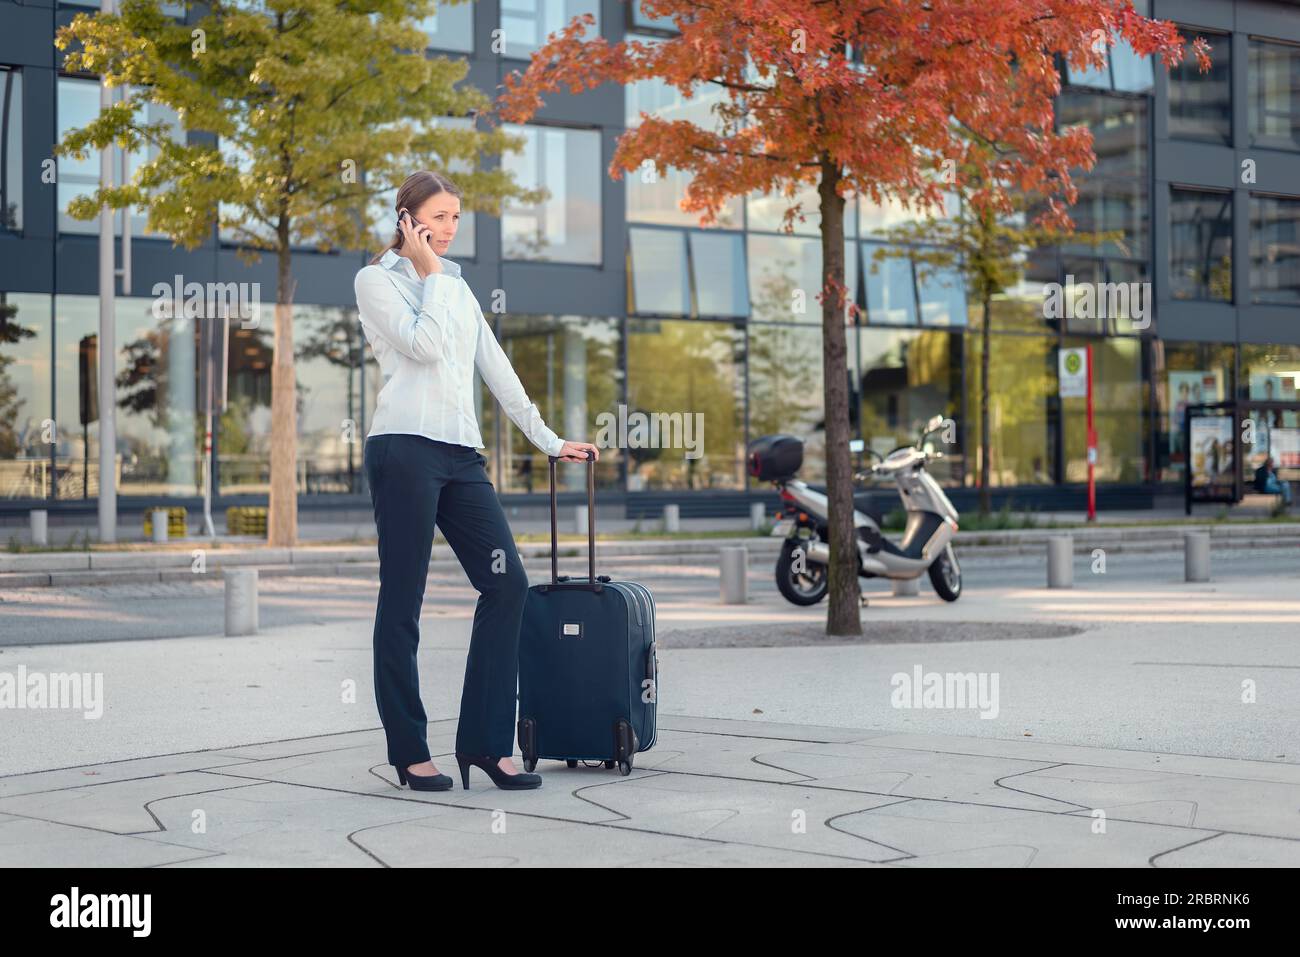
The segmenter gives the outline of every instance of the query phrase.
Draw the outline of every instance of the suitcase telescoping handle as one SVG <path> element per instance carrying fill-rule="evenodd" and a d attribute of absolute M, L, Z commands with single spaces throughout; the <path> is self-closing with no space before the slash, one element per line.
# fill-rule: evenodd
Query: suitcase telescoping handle
<path fill-rule="evenodd" d="M 588 558 L 589 572 L 588 581 L 560 582 L 557 573 L 558 540 L 556 464 L 559 457 L 548 455 L 550 494 L 551 562 L 551 579 L 550 588 L 559 589 L 563 588 L 589 590 L 596 592 L 602 591 L 603 587 L 597 580 L 595 572 L 595 541 L 594 524 L 596 515 L 594 496 L 594 452 L 587 450 Z"/>

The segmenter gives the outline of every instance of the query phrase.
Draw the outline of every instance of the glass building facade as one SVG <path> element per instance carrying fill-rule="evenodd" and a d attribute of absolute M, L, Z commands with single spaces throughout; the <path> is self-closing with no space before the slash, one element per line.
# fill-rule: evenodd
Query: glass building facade
<path fill-rule="evenodd" d="M 1140 506 L 1182 491 L 1181 422 L 1187 405 L 1236 397 L 1297 399 L 1300 363 L 1300 14 L 1292 4 L 1222 0 L 1187 7 L 1157 0 L 1149 11 L 1212 43 L 1213 70 L 1202 74 L 1190 62 L 1168 72 L 1117 43 L 1105 70 L 1063 71 L 1057 123 L 1091 130 L 1098 164 L 1078 179 L 1077 228 L 1113 234 L 1104 244 L 1067 243 L 1030 254 L 1017 284 L 990 303 L 989 472 L 998 495 L 1053 507 L 1078 507 L 1086 471 L 1083 400 L 1057 398 L 1057 350 L 1089 343 L 1094 351 L 1100 499 Z M 746 497 L 770 492 L 744 475 L 745 443 L 758 435 L 786 431 L 806 439 L 805 479 L 825 480 L 819 216 L 815 184 L 799 191 L 800 214 L 787 221 L 785 196 L 736 196 L 708 226 L 679 207 L 689 174 L 646 167 L 615 181 L 606 174 L 618 136 L 648 115 L 708 124 L 721 89 L 702 86 L 692 99 L 655 80 L 557 99 L 517 132 L 527 147 L 500 160 L 522 185 L 551 191 L 539 205 L 505 204 L 499 217 L 468 211 L 451 251 L 546 423 L 567 439 L 608 441 L 596 474 L 603 496 L 623 496 L 631 513 L 672 497 L 698 514 L 744 514 Z M 98 491 L 96 224 L 70 220 L 66 203 L 98 179 L 98 160 L 60 160 L 56 187 L 41 178 L 49 145 L 98 111 L 97 81 L 60 71 L 48 17 L 28 17 L 31 7 L 0 0 L 7 42 L 0 61 L 0 512 L 92 501 Z M 845 282 L 862 315 L 847 322 L 850 415 L 854 433 L 885 454 L 936 413 L 954 419 L 957 434 L 934 472 L 959 500 L 973 494 L 980 467 L 982 310 L 968 299 L 959 270 L 928 270 L 910 249 L 886 246 L 882 233 L 918 213 L 849 196 L 845 212 Z M 257 281 L 274 290 L 271 262 L 249 267 L 237 260 L 232 236 L 217 235 L 194 253 L 176 249 L 133 217 L 133 295 L 116 297 L 117 488 L 124 501 L 186 501 L 200 494 L 203 438 L 198 396 L 199 318 L 161 314 L 148 291 L 158 280 Z M 351 278 L 372 252 L 327 253 L 295 251 L 299 490 L 304 503 L 368 503 L 360 465 L 381 381 L 357 321 Z M 471 81 L 488 90 L 576 14 L 593 13 L 605 38 L 655 42 L 671 34 L 671 24 L 645 16 L 634 4 L 580 0 L 501 0 L 446 6 L 424 22 L 430 55 L 465 58 Z M 264 500 L 269 484 L 271 322 L 252 330 L 230 324 L 228 406 L 215 423 L 212 459 L 218 503 Z M 503 497 L 529 505 L 545 499 L 548 464 L 475 381 L 491 477 Z M 1123 312 L 1100 318 L 1052 318 L 1042 306 L 1047 283 L 1150 283 L 1153 302 L 1146 324 Z M 662 428 L 654 448 L 619 439 L 639 421 Z M 564 466 L 564 487 L 582 489 L 581 468 Z M 55 21 L 67 22 L 79 7 L 60 3 Z"/>

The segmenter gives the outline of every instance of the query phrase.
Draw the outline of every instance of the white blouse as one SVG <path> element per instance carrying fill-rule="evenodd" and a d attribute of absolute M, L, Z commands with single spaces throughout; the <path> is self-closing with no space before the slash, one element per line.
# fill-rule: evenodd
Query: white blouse
<path fill-rule="evenodd" d="M 474 405 L 473 372 L 475 367 L 508 416 L 537 448 L 558 457 L 565 442 L 546 426 L 536 406 L 529 398 L 456 263 L 439 256 L 442 271 L 420 280 L 412 262 L 390 248 L 377 263 L 365 266 L 357 273 L 354 283 L 360 320 L 384 378 L 368 436 L 397 433 L 420 434 L 430 439 L 479 448 L 484 448 Z"/>

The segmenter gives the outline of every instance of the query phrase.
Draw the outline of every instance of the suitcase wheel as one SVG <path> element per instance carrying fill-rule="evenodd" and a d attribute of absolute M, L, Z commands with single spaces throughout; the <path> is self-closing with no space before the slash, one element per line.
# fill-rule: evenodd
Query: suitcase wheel
<path fill-rule="evenodd" d="M 567 759 L 566 764 L 568 768 L 576 768 L 578 763 L 576 759 Z"/>
<path fill-rule="evenodd" d="M 604 763 L 604 767 L 607 769 L 611 769 L 615 767 L 616 763 L 614 760 L 606 760 Z"/>
<path fill-rule="evenodd" d="M 617 763 L 622 776 L 629 776 L 632 768 L 630 761 L 621 761 Z"/>
<path fill-rule="evenodd" d="M 537 762 L 535 758 L 524 758 L 524 767 L 526 772 L 533 772 L 537 766 Z"/>

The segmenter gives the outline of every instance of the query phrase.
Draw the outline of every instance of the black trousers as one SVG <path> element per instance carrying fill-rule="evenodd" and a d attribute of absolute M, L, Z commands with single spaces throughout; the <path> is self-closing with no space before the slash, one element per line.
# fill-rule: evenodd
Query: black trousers
<path fill-rule="evenodd" d="M 417 665 L 419 625 L 435 524 L 442 532 L 480 596 L 475 610 L 455 744 L 458 752 L 499 757 L 513 754 L 517 700 L 518 648 L 523 609 L 529 583 L 501 505 L 484 468 L 486 459 L 473 447 L 437 441 L 415 434 L 383 434 L 367 438 L 363 455 L 378 535 L 380 585 L 373 635 L 375 696 L 386 738 L 389 763 L 404 766 L 429 760 L 426 714 L 420 698 Z"/>

